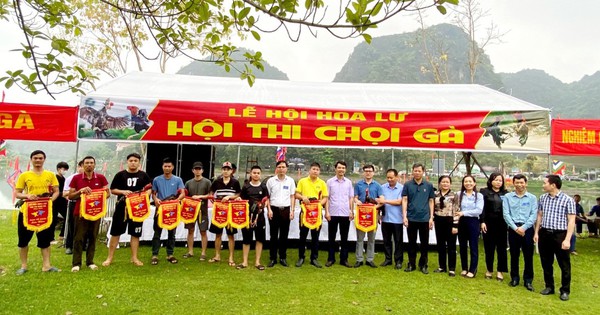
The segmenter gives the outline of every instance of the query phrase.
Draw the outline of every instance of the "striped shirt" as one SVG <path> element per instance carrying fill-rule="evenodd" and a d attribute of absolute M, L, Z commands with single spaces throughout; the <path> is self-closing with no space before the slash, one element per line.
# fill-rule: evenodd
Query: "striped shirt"
<path fill-rule="evenodd" d="M 546 229 L 557 230 L 567 230 L 568 222 L 567 215 L 571 214 L 576 215 L 575 207 L 575 203 L 573 199 L 561 191 L 554 197 L 546 193 L 539 197 L 538 211 L 542 211 L 542 216 L 541 227 Z"/>

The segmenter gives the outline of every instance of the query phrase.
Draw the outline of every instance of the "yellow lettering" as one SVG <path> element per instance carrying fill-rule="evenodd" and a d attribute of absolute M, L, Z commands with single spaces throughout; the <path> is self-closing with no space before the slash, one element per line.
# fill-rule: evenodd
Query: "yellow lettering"
<path fill-rule="evenodd" d="M 266 111 L 266 117 L 269 118 L 281 118 L 282 116 L 282 112 L 279 110 L 270 110 L 270 109 Z"/>
<path fill-rule="evenodd" d="M 415 131 L 414 135 L 413 135 L 415 140 L 422 143 L 437 143 L 439 140 L 438 132 L 437 129 L 422 129 Z"/>
<path fill-rule="evenodd" d="M 317 112 L 316 118 L 319 120 L 331 120 L 332 118 L 332 114 L 331 112 L 327 112 L 317 111 Z"/>
<path fill-rule="evenodd" d="M 15 120 L 14 128 L 16 129 L 20 129 L 24 127 L 28 129 L 34 129 L 34 125 L 32 120 L 29 114 L 19 114 L 16 121 Z"/>
<path fill-rule="evenodd" d="M 229 112 L 228 116 L 231 117 L 242 117 L 241 115 L 237 113 L 235 108 L 230 108 L 228 114 Z"/>
<path fill-rule="evenodd" d="M 440 134 L 439 141 L 444 144 L 452 142 L 458 144 L 464 144 L 464 133 L 460 130 L 456 130 L 454 126 L 449 126 L 449 129 L 443 130 L 440 131 Z"/>
<path fill-rule="evenodd" d="M 12 115 L 7 113 L 0 113 L 0 128 L 4 129 L 5 128 L 12 128 Z"/>
<path fill-rule="evenodd" d="M 191 136 L 192 134 L 192 122 L 186 121 L 187 122 L 182 122 L 182 127 L 178 126 L 178 122 L 176 121 L 168 121 L 168 127 L 167 132 L 168 136 L 177 136 L 180 132 L 182 136 Z"/>
<path fill-rule="evenodd" d="M 331 131 L 335 131 L 337 127 L 333 126 L 323 126 L 316 129 L 315 130 L 315 135 L 318 139 L 328 141 L 335 141 L 337 136 L 331 135 Z"/>

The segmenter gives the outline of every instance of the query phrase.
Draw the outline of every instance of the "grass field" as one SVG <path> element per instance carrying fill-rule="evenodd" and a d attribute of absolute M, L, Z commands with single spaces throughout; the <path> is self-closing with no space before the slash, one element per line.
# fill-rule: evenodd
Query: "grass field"
<path fill-rule="evenodd" d="M 175 254 L 181 261 L 175 266 L 164 261 L 165 253 L 162 249 L 159 266 L 150 266 L 150 246 L 141 247 L 141 258 L 147 265 L 135 268 L 129 261 L 129 248 L 118 249 L 113 266 L 93 272 L 85 268 L 77 274 L 69 272 L 71 256 L 65 255 L 63 249 L 53 249 L 52 263 L 64 271 L 57 274 L 42 274 L 41 269 L 41 257 L 33 239 L 30 251 L 30 271 L 21 277 L 14 274 L 19 267 L 16 228 L 12 223 L 10 211 L 0 211 L 0 265 L 6 271 L 0 278 L 0 314 L 266 314 L 491 314 L 525 313 L 532 314 L 590 314 L 598 305 L 600 277 L 597 270 L 600 265 L 600 239 L 582 239 L 577 242 L 578 256 L 572 258 L 572 292 L 570 302 L 561 302 L 557 296 L 543 296 L 538 293 L 543 287 L 542 274 L 538 254 L 534 257 L 536 277 L 534 281 L 535 293 L 527 292 L 522 284 L 514 289 L 508 286 L 509 275 L 503 282 L 483 279 L 485 268 L 481 249 L 479 273 L 475 279 L 451 278 L 444 274 L 423 275 L 419 272 L 407 273 L 387 267 L 374 269 L 364 266 L 358 269 L 350 269 L 337 265 L 330 268 L 317 269 L 307 264 L 301 268 L 276 266 L 261 272 L 253 268 L 238 271 L 224 263 L 217 264 L 181 259 L 186 250 L 180 246 L 175 249 Z M 106 246 L 99 245 L 95 263 L 100 264 L 106 256 Z M 429 257 L 431 271 L 437 267 L 437 254 L 431 250 Z M 293 263 L 297 256 L 297 250 L 288 250 L 288 260 Z M 383 253 L 378 252 L 374 261 L 379 264 L 383 261 Z M 321 251 L 319 260 L 324 264 L 327 252 Z M 556 282 L 560 283 L 559 268 L 555 267 Z M 236 254 L 236 261 L 241 262 L 241 249 Z M 267 264 L 268 253 L 264 253 L 262 263 Z M 351 264 L 355 258 L 351 252 Z"/>

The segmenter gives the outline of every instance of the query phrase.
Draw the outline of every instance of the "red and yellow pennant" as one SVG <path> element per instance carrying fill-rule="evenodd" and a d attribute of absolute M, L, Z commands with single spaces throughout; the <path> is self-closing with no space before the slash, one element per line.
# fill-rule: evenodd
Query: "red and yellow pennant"
<path fill-rule="evenodd" d="M 39 232 L 48 228 L 51 226 L 53 218 L 52 213 L 52 202 L 51 198 L 38 198 L 40 199 L 26 201 L 22 206 L 21 210 L 23 214 L 23 222 L 25 227 L 30 231 Z"/>
<path fill-rule="evenodd" d="M 318 229 L 322 223 L 321 206 L 319 201 L 312 201 L 308 204 L 301 203 L 301 207 L 302 211 L 301 216 L 301 221 L 302 225 L 310 229 Z"/>
<path fill-rule="evenodd" d="M 92 221 L 96 221 L 102 218 L 106 213 L 106 203 L 107 193 L 105 189 L 94 189 L 91 193 L 87 194 L 82 194 L 80 202 L 80 214 L 84 219 Z"/>
<path fill-rule="evenodd" d="M 238 201 L 233 201 L 229 203 L 229 223 L 232 228 L 239 229 L 249 227 L 250 222 L 248 200 L 240 200 Z"/>
<path fill-rule="evenodd" d="M 202 201 L 194 199 L 189 197 L 185 197 L 182 201 L 181 211 L 180 213 L 182 221 L 187 224 L 189 223 L 193 223 L 197 220 L 200 215 L 201 217 L 200 210 Z"/>
<path fill-rule="evenodd" d="M 170 200 L 161 202 L 157 210 L 158 214 L 158 226 L 163 229 L 172 230 L 178 226 L 180 222 L 180 208 L 181 206 L 179 200 Z"/>
<path fill-rule="evenodd" d="M 127 212 L 132 221 L 137 222 L 142 222 L 148 218 L 151 214 L 150 207 L 150 203 L 149 196 L 148 192 L 141 192 L 137 193 L 132 193 L 128 195 L 125 199 Z"/>
<path fill-rule="evenodd" d="M 219 228 L 223 228 L 227 226 L 229 220 L 229 216 L 228 214 L 230 210 L 229 205 L 230 204 L 226 202 L 216 201 L 213 204 L 212 219 L 211 221 L 213 225 L 214 225 Z"/>
<path fill-rule="evenodd" d="M 357 229 L 366 233 L 377 229 L 377 210 L 376 205 L 366 203 L 356 207 L 357 211 L 354 222 Z"/>

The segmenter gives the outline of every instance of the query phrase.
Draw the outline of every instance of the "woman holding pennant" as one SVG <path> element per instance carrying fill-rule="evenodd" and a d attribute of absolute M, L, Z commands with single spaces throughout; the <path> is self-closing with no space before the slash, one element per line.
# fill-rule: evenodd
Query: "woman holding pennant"
<path fill-rule="evenodd" d="M 83 160 L 83 166 L 84 172 L 75 176 L 70 183 L 69 199 L 73 200 L 76 199 L 74 214 L 76 218 L 74 242 L 74 247 L 71 272 L 79 272 L 82 262 L 83 243 L 86 236 L 90 238 L 86 253 L 86 265 L 92 270 L 96 270 L 99 268 L 94 263 L 95 250 L 97 237 L 99 230 L 100 220 L 104 215 L 106 211 L 106 200 L 110 194 L 105 176 L 94 171 L 96 163 L 95 158 L 91 156 L 86 156 Z"/>
<path fill-rule="evenodd" d="M 150 211 L 148 199 L 149 190 L 143 191 L 148 185 L 151 189 L 151 179 L 144 171 L 140 170 L 140 164 L 141 156 L 136 153 L 132 153 L 127 156 L 127 169 L 118 172 L 114 177 L 110 187 L 112 194 L 116 195 L 118 199 L 114 210 L 110 232 L 111 237 L 109 243 L 108 256 L 102 265 L 107 267 L 112 263 L 117 246 L 121 235 L 127 231 L 131 238 L 130 242 L 131 250 L 131 262 L 136 266 L 144 266 L 138 257 L 139 239 L 142 233 L 143 220 L 150 215 Z M 137 194 L 140 198 L 133 207 L 139 210 L 136 214 L 133 218 L 127 214 L 127 203 L 131 207 L 132 200 Z M 140 191 L 140 195 L 135 193 Z M 142 215 L 141 211 L 145 212 Z"/>

